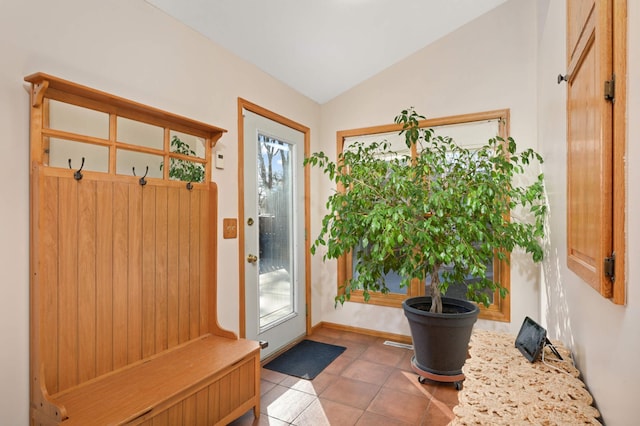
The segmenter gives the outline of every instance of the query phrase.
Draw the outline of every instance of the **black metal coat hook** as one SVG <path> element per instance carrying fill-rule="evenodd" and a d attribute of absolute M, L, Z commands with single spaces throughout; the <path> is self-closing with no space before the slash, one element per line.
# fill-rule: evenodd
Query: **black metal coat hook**
<path fill-rule="evenodd" d="M 142 186 L 146 185 L 147 183 L 146 179 L 145 179 L 148 173 L 150 167 L 146 166 L 146 170 L 144 175 L 139 179 L 139 184 Z M 131 169 L 133 169 L 133 174 L 135 178 L 136 175 L 135 170 L 135 166 Z"/>
<path fill-rule="evenodd" d="M 82 173 L 81 172 L 84 166 L 85 161 L 85 157 L 82 157 L 81 166 L 74 174 L 74 179 L 78 181 L 82 179 L 83 177 Z M 69 169 L 72 169 L 72 162 L 71 158 L 68 159 Z"/>
<path fill-rule="evenodd" d="M 193 185 L 192 182 L 188 182 L 186 185 L 187 190 L 191 191 L 193 189 Z"/>

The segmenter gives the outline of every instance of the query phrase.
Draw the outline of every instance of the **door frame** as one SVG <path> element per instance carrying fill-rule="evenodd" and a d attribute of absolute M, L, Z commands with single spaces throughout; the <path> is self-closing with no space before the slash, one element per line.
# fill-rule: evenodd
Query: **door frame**
<path fill-rule="evenodd" d="M 304 134 L 304 157 L 309 156 L 310 146 L 310 129 L 305 126 L 242 98 L 238 98 L 238 107 L 237 111 L 238 123 L 238 219 L 239 223 L 238 230 L 238 260 L 239 282 L 239 334 L 242 338 L 246 337 L 246 303 L 245 298 L 246 294 L 244 261 L 245 245 L 245 237 L 244 224 L 245 220 L 244 205 L 244 123 L 243 109 L 298 131 Z M 308 167 L 304 167 L 304 237 L 305 267 L 304 274 L 305 296 L 305 313 L 306 335 L 310 334 L 311 326 L 311 273 L 310 264 L 311 260 L 309 235 L 310 229 L 310 172 Z"/>

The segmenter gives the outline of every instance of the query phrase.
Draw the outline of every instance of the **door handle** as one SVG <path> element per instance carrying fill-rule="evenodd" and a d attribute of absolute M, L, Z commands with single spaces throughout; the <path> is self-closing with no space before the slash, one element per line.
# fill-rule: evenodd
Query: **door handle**
<path fill-rule="evenodd" d="M 250 254 L 247 257 L 247 261 L 252 264 L 257 262 L 258 258 L 256 255 Z"/>

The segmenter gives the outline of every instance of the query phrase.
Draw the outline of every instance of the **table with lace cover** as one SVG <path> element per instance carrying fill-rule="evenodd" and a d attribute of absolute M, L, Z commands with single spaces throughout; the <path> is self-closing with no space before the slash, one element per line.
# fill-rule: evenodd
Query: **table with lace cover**
<path fill-rule="evenodd" d="M 453 410 L 456 417 L 449 425 L 518 425 L 523 424 L 546 425 L 567 425 L 571 424 L 592 425 L 600 425 L 599 412 L 593 405 L 593 399 L 580 378 L 580 371 L 572 364 L 570 352 L 559 344 L 555 345 L 564 360 L 560 362 L 548 347 L 544 349 L 544 359 L 531 363 L 514 346 L 515 336 L 508 334 L 475 329 L 470 344 L 469 356 L 462 370 L 465 375 L 464 387 L 459 393 L 459 403 Z"/>

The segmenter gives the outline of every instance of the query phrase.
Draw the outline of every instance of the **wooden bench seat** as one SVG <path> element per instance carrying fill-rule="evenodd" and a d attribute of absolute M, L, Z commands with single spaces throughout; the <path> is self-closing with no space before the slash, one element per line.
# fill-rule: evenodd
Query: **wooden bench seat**
<path fill-rule="evenodd" d="M 64 407 L 67 418 L 60 424 L 67 426 L 96 424 L 103 425 L 138 424 L 151 424 L 150 419 L 154 418 L 153 424 L 225 424 L 254 407 L 254 414 L 259 417 L 259 346 L 257 342 L 241 339 L 237 340 L 211 335 L 207 335 L 117 371 L 84 383 L 76 387 L 52 396 L 52 400 Z M 172 415 L 181 417 L 180 423 L 170 419 Z"/>

